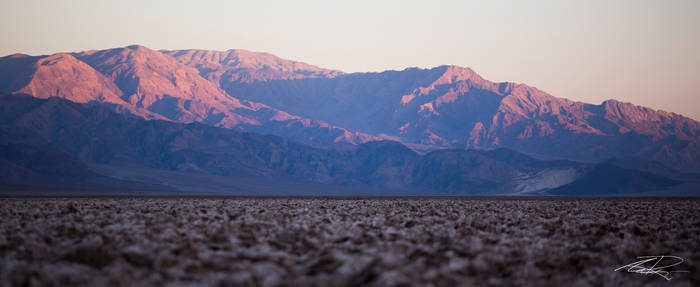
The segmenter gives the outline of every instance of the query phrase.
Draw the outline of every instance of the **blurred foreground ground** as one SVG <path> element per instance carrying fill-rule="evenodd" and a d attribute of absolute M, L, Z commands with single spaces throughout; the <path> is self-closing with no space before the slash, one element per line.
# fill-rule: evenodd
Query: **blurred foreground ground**
<path fill-rule="evenodd" d="M 194 285 L 217 286 L 430 286 L 505 286 L 642 286 L 700 286 L 700 199 L 518 199 L 508 198 L 446 199 L 407 198 L 387 199 L 259 198 L 125 198 L 19 199 L 0 199 L 0 286 L 187 286 Z M 689 272 L 672 273 L 670 282 L 655 274 L 644 275 L 613 270 L 646 255 L 672 255 L 682 257 L 686 262 L 667 270 L 685 270 Z"/>

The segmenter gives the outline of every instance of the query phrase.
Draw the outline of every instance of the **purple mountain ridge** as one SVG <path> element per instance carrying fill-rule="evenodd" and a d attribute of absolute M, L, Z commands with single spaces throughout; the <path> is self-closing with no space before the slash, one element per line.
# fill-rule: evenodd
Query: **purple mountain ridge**
<path fill-rule="evenodd" d="M 104 105 L 118 112 L 146 119 L 159 119 L 181 123 L 199 122 L 217 127 L 277 135 L 294 139 L 358 144 L 379 139 L 393 139 L 421 152 L 446 148 L 469 149 L 491 149 L 504 147 L 542 158 L 558 158 L 594 162 L 614 157 L 633 156 L 655 161 L 683 171 L 700 171 L 700 123 L 681 115 L 611 100 L 595 105 L 558 98 L 527 85 L 503 82 L 497 83 L 486 80 L 469 68 L 446 66 L 424 69 L 415 68 L 377 73 L 346 73 L 279 58 L 273 55 L 242 50 L 216 51 L 197 50 L 155 51 L 142 46 L 131 47 L 40 56 L 14 55 L 0 58 L 0 94 L 26 94 L 40 98 L 58 97 L 74 102 Z"/>

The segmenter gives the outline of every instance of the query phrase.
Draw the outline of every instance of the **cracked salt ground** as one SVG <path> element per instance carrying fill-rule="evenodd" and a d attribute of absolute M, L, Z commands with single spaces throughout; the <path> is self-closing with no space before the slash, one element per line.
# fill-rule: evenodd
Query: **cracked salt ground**
<path fill-rule="evenodd" d="M 414 286 L 508 286 L 586 286 L 597 285 L 620 286 L 700 286 L 700 204 L 698 200 L 636 199 L 564 199 L 542 200 L 514 199 L 389 199 L 361 200 L 316 199 L 4 199 L 0 209 L 0 286 L 193 286 Z M 618 267 L 633 262 L 640 255 L 674 254 L 687 260 L 680 267 L 689 273 L 675 273 L 671 282 L 657 276 L 612 271 Z"/>

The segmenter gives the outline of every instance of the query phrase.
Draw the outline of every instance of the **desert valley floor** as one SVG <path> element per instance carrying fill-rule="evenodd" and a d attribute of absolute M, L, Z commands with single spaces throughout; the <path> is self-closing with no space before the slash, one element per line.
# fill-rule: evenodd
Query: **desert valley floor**
<path fill-rule="evenodd" d="M 0 285 L 5 286 L 187 286 L 194 285 L 217 286 L 504 286 L 700 286 L 700 200 L 696 199 L 459 198 L 369 198 L 345 199 L 323 198 L 4 198 L 0 207 Z M 669 282 L 657 274 L 638 274 L 616 269 L 646 255 L 671 255 L 683 258 L 685 262 L 668 270 L 688 271 L 671 273 Z"/>

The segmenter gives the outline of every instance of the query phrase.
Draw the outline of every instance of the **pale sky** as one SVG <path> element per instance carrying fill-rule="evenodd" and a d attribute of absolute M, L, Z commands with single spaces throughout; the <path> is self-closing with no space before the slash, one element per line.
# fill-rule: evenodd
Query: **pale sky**
<path fill-rule="evenodd" d="M 610 98 L 674 112 L 700 120 L 700 0 L 663 0 L 499 1 L 370 1 L 361 0 L 343 1 L 191 1 L 129 0 L 113 1 L 91 0 L 0 0 L 0 56 L 19 52 L 35 55 L 109 48 L 138 44 L 154 49 L 181 49 L 192 48 L 217 50 L 242 49 L 271 53 L 281 57 L 348 72 L 364 72 L 415 67 L 427 68 L 447 64 L 470 67 L 490 81 L 506 81 L 529 84 L 556 96 L 597 104 Z"/>

